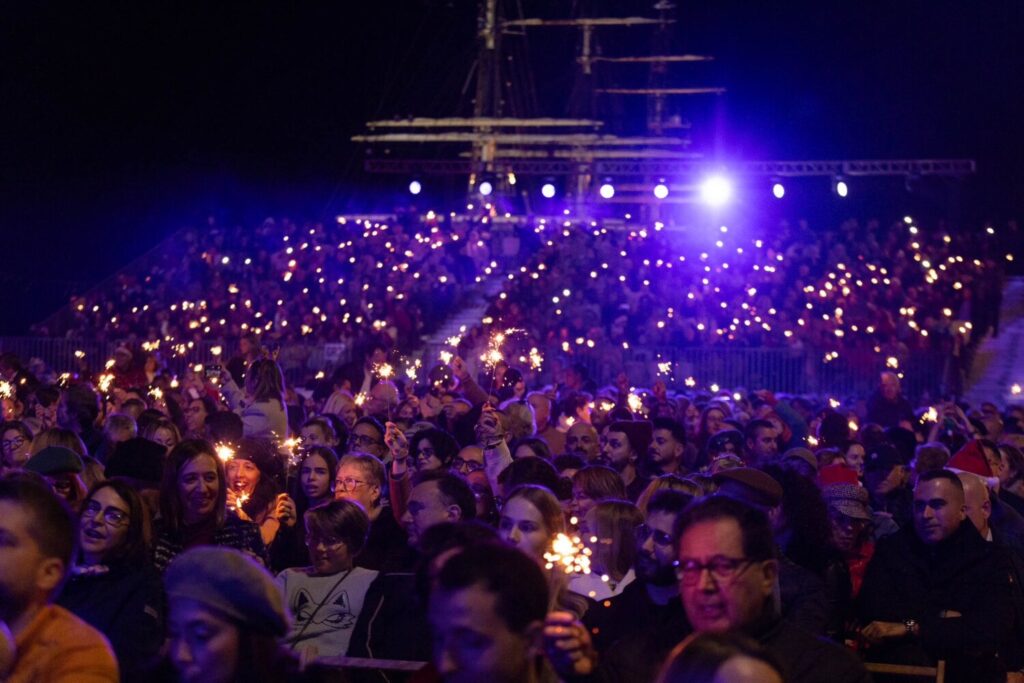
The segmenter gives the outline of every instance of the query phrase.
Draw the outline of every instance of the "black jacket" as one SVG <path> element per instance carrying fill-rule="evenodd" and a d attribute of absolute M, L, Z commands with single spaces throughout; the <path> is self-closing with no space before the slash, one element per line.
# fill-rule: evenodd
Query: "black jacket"
<path fill-rule="evenodd" d="M 162 584 L 158 573 L 150 567 L 130 567 L 119 563 L 104 573 L 75 575 L 69 579 L 56 603 L 74 613 L 106 636 L 115 652 L 123 682 L 146 680 L 142 672 L 151 665 L 163 642 L 164 633 L 163 606 L 164 602 Z"/>
<path fill-rule="evenodd" d="M 863 626 L 873 621 L 902 622 L 912 618 L 919 623 L 919 636 L 894 639 L 872 647 L 867 656 L 870 661 L 888 661 L 906 664 L 931 664 L 940 659 L 947 661 L 947 681 L 968 680 L 976 683 L 1005 680 L 1006 662 L 999 656 L 1000 644 L 1006 642 L 1013 622 L 1012 605 L 1007 598 L 1011 591 L 1011 568 L 1005 552 L 993 544 L 985 542 L 969 520 L 965 520 L 952 536 L 933 546 L 925 545 L 911 528 L 880 540 L 867 570 L 859 597 L 859 615 Z M 943 611 L 959 612 L 960 617 L 942 618 Z"/>

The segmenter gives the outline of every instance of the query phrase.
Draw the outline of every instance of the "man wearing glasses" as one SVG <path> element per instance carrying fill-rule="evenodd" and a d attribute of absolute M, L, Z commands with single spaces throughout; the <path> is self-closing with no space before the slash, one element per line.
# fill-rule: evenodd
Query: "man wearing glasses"
<path fill-rule="evenodd" d="M 384 442 L 384 428 L 379 421 L 371 417 L 362 417 L 356 421 L 349 438 L 348 447 L 348 453 L 365 453 L 384 461 L 388 452 Z"/>
<path fill-rule="evenodd" d="M 871 680 L 860 661 L 850 652 L 779 617 L 774 596 L 777 589 L 778 563 L 770 523 L 764 513 L 744 503 L 722 496 L 711 496 L 689 506 L 676 523 L 679 534 L 676 571 L 679 591 L 687 618 L 695 632 L 724 632 L 739 630 L 756 639 L 784 665 L 789 683 L 828 681 L 832 683 L 861 683 Z M 550 615 L 545 630 L 549 654 L 561 673 L 575 680 L 632 680 L 611 669 L 614 660 L 611 651 L 605 659 L 609 660 L 598 668 L 585 630 L 561 613 Z M 652 657 L 659 663 L 671 649 L 672 643 Z M 676 643 L 688 634 L 676 633 Z"/>

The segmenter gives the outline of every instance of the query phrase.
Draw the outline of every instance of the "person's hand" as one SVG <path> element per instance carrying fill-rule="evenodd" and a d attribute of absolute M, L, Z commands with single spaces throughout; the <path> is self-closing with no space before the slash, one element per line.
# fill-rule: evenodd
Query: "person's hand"
<path fill-rule="evenodd" d="M 867 640 L 872 643 L 877 643 L 887 639 L 902 637 L 908 633 L 905 625 L 901 623 L 878 621 L 873 621 L 861 630 L 861 635 Z"/>
<path fill-rule="evenodd" d="M 227 491 L 227 506 L 229 509 L 234 511 L 238 518 L 244 521 L 252 521 L 251 517 L 246 513 L 242 506 L 245 501 L 240 499 L 240 492 L 233 487 L 229 487 Z M 244 500 L 248 500 L 247 496 Z"/>
<path fill-rule="evenodd" d="M 569 612 L 551 612 L 546 618 L 543 632 L 546 653 L 553 666 L 562 677 L 580 676 L 589 675 L 597 668 L 597 655 L 586 627 Z"/>
<path fill-rule="evenodd" d="M 297 521 L 296 505 L 293 499 L 286 493 L 280 493 L 275 500 L 274 511 L 272 516 L 276 518 L 282 525 L 290 527 L 294 525 Z"/>
<path fill-rule="evenodd" d="M 504 435 L 499 418 L 493 406 L 489 403 L 484 403 L 481 414 L 476 426 L 476 435 L 479 444 L 484 447 L 493 447 L 504 438 Z"/>
<path fill-rule="evenodd" d="M 407 458 L 409 454 L 409 444 L 406 437 L 397 424 L 389 421 L 385 425 L 385 430 L 384 441 L 390 452 L 394 460 L 403 460 Z"/>
<path fill-rule="evenodd" d="M 667 396 L 667 388 L 665 382 L 659 379 L 653 384 L 652 391 L 653 395 L 657 401 L 662 402 L 666 400 Z"/>
<path fill-rule="evenodd" d="M 451 359 L 450 366 L 454 376 L 461 382 L 462 382 L 469 378 L 469 372 L 465 362 L 461 357 L 456 355 Z"/>

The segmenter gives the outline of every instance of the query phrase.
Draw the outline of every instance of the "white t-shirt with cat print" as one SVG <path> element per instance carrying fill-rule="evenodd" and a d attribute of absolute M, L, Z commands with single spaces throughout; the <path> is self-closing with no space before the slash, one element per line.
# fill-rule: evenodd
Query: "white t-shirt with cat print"
<path fill-rule="evenodd" d="M 313 575 L 311 567 L 287 569 L 278 574 L 277 580 L 283 590 L 286 605 L 294 618 L 293 626 L 285 642 L 296 652 L 314 649 L 313 657 L 329 657 L 344 656 L 347 652 L 351 635 L 363 605 L 367 590 L 378 575 L 377 571 L 356 567 L 345 577 L 345 572 L 324 576 Z"/>

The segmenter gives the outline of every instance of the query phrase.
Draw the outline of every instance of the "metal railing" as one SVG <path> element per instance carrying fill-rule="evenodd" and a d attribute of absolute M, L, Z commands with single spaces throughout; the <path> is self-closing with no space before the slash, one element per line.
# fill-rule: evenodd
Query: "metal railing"
<path fill-rule="evenodd" d="M 599 385 L 612 384 L 619 372 L 625 372 L 634 386 L 649 387 L 660 378 L 671 387 L 684 389 L 687 378 L 694 378 L 697 388 L 707 390 L 715 383 L 722 388 L 768 389 L 779 392 L 826 395 L 838 397 L 867 396 L 878 386 L 879 373 L 886 369 L 886 357 L 869 351 L 840 353 L 839 358 L 825 363 L 823 354 L 815 350 L 726 348 L 692 348 L 658 347 L 625 351 L 612 362 L 593 356 L 565 356 L 549 353 L 547 360 L 582 364 Z M 0 337 L 0 351 L 16 353 L 25 363 L 37 358 L 57 373 L 76 370 L 80 365 L 75 352 L 83 352 L 86 367 L 95 372 L 112 356 L 117 344 L 73 339 L 32 337 Z M 352 359 L 352 348 L 343 344 L 291 343 L 281 349 L 278 360 L 290 384 L 302 384 L 321 370 L 328 372 Z M 935 397 L 947 393 L 951 368 L 948 354 L 937 352 L 917 352 L 899 360 L 899 371 L 903 376 L 903 392 L 914 399 L 926 394 Z M 222 340 L 207 340 L 196 343 L 180 356 L 165 348 L 161 350 L 162 361 L 171 372 L 181 374 L 188 367 L 197 363 L 227 362 L 235 350 Z M 437 349 L 428 346 L 422 354 L 425 366 L 437 362 Z M 546 363 L 547 367 L 536 379 L 540 381 L 552 381 L 549 368 L 555 363 Z M 214 355 L 215 346 L 221 348 L 221 355 Z"/>

